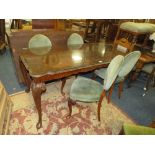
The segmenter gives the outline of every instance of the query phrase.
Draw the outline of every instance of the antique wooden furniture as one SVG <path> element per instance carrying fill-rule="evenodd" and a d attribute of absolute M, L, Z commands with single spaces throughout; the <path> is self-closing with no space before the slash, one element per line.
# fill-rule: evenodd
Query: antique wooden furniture
<path fill-rule="evenodd" d="M 67 41 L 70 34 L 74 33 L 76 31 L 63 31 L 48 29 L 34 29 L 32 30 L 19 30 L 15 32 L 12 32 L 10 38 L 10 42 L 13 56 L 14 64 L 15 62 L 16 71 L 18 79 L 19 82 L 22 83 L 24 82 L 23 76 L 21 71 L 19 63 L 19 59 L 20 49 L 24 48 L 28 48 L 28 43 L 31 37 L 37 34 L 42 34 L 48 37 L 52 43 L 53 48 L 58 47 L 61 45 L 67 45 Z M 83 37 L 83 32 L 79 32 L 81 31 L 77 32 L 79 34 Z"/>
<path fill-rule="evenodd" d="M 45 82 L 48 81 L 52 80 L 65 78 L 69 76 L 78 74 L 84 72 L 92 71 L 96 69 L 105 67 L 109 64 L 113 57 L 114 57 L 120 53 L 118 52 L 112 52 L 110 46 L 106 47 L 105 44 L 101 43 L 87 43 L 89 44 L 85 44 L 81 47 L 71 46 L 69 47 L 65 44 L 59 44 L 59 46 L 54 46 L 54 43 L 52 49 L 45 54 L 41 55 L 36 55 L 37 51 L 34 52 L 27 48 L 20 46 L 22 47 L 17 46 L 18 48 L 19 53 L 20 57 L 19 61 L 24 79 L 24 80 L 28 87 L 28 91 L 30 90 L 30 86 L 31 86 L 32 94 L 38 111 L 39 119 L 37 124 L 37 128 L 40 128 L 42 125 L 41 99 L 41 96 L 42 92 L 46 90 L 45 87 Z M 38 50 L 47 50 L 45 49 L 47 48 L 43 49 L 38 48 Z M 120 52 L 121 55 L 125 54 Z"/>
<path fill-rule="evenodd" d="M 155 61 L 155 54 L 151 52 L 147 51 L 143 51 L 142 53 L 141 51 L 141 55 L 136 65 L 136 66 L 135 70 L 133 70 L 131 75 L 130 78 L 128 85 L 128 87 L 130 87 L 132 82 L 137 79 L 137 77 L 142 70 L 142 69 L 144 66 L 145 65 L 150 63 L 154 63 Z"/>
<path fill-rule="evenodd" d="M 118 83 L 119 85 L 119 89 L 118 96 L 120 99 L 123 88 L 124 82 L 128 75 L 132 70 L 135 65 L 140 57 L 141 54 L 140 51 L 135 51 L 133 52 L 132 52 L 126 55 L 124 59 L 124 61 L 118 74 L 118 76 L 115 81 L 115 83 Z M 106 79 L 106 75 L 107 69 L 103 68 L 99 70 L 94 71 L 96 72 L 94 73 L 101 78 L 105 80 Z M 112 96 L 108 96 L 108 102 L 110 102 L 110 97 Z M 108 95 L 110 95 L 113 93 L 111 92 L 112 93 Z"/>
<path fill-rule="evenodd" d="M 146 83 L 146 84 L 144 88 L 144 89 L 146 92 L 144 92 L 143 96 L 147 95 L 146 94 L 147 90 L 148 92 L 149 84 L 153 81 L 154 81 L 154 85 L 152 86 L 155 86 L 155 64 L 153 63 L 149 63 L 145 65 L 144 66 L 141 71 L 145 73 L 145 75 L 146 73 L 148 77 Z"/>
<path fill-rule="evenodd" d="M 12 108 L 12 104 L 13 106 L 12 102 L 1 81 L 0 82 L 0 134 L 8 134 L 9 125 Z"/>
<path fill-rule="evenodd" d="M 76 102 L 80 101 L 85 103 L 88 104 L 95 102 L 99 103 L 98 104 L 98 111 L 97 109 L 98 117 L 99 122 L 100 120 L 100 114 L 101 104 L 104 97 L 106 97 L 106 92 L 110 90 L 110 94 L 113 88 L 113 84 L 117 76 L 120 69 L 122 62 L 123 64 L 124 57 L 120 55 L 119 55 L 115 57 L 114 57 L 108 66 L 106 74 L 106 80 L 105 80 L 103 85 L 96 81 L 86 78 L 82 77 L 78 77 L 73 83 L 71 87 L 69 98 L 68 100 L 69 114 L 68 116 L 70 117 L 72 113 L 72 106 L 77 103 Z"/>
<path fill-rule="evenodd" d="M 117 32 L 117 34 L 115 38 L 114 45 L 115 47 L 115 45 L 120 38 L 124 38 L 128 39 L 128 41 L 132 44 L 132 48 L 130 48 L 130 51 L 133 51 L 135 46 L 143 47 L 145 46 L 147 41 L 150 34 L 155 31 L 155 24 L 147 23 L 139 23 L 129 22 L 125 22 L 121 24 L 120 24 L 119 28 Z M 144 43 L 138 44 L 137 40 L 139 36 L 142 36 L 145 35 L 143 42 Z"/>
<path fill-rule="evenodd" d="M 130 51 L 133 47 L 131 46 L 133 46 L 132 43 L 130 43 L 127 39 L 123 38 L 119 38 L 121 39 L 117 40 L 113 46 L 113 50 L 115 50 L 120 51 L 125 53 L 129 53 Z"/>
<path fill-rule="evenodd" d="M 101 37 L 102 31 L 103 26 L 105 22 L 105 20 L 99 19 L 87 19 L 86 22 L 85 36 L 84 38 L 85 42 L 99 42 Z"/>

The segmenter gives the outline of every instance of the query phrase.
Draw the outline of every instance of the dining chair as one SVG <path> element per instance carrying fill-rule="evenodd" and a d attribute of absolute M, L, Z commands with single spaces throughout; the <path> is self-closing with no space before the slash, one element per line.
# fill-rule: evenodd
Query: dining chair
<path fill-rule="evenodd" d="M 68 46 L 73 45 L 80 45 L 84 44 L 84 42 L 82 36 L 76 33 L 72 33 L 69 37 L 67 41 L 67 44 Z"/>
<path fill-rule="evenodd" d="M 68 48 L 75 49 L 77 49 L 81 47 L 84 43 L 82 36 L 76 33 L 72 33 L 69 37 L 67 41 L 67 44 Z M 66 79 L 68 78 L 63 78 L 62 81 L 61 90 L 61 94 L 64 95 L 66 94 L 63 92 L 64 85 L 65 87 Z"/>
<path fill-rule="evenodd" d="M 122 94 L 124 82 L 128 75 L 131 71 L 137 62 L 141 54 L 141 52 L 139 51 L 135 51 L 133 52 L 132 52 L 128 54 L 124 57 L 124 61 L 122 65 L 121 64 L 121 68 L 115 81 L 115 83 L 118 83 L 119 85 L 119 90 L 118 95 L 119 99 L 121 96 L 121 92 Z M 96 69 L 94 73 L 101 78 L 105 80 L 106 78 L 106 74 L 107 70 L 106 68 L 102 68 L 102 69 L 97 70 Z M 108 95 L 111 95 L 109 96 L 108 97 L 108 102 L 110 102 L 110 100 L 112 93 Z"/>
<path fill-rule="evenodd" d="M 32 36 L 29 41 L 28 44 L 29 49 L 36 48 L 46 47 L 50 47 L 51 49 L 52 45 L 52 44 L 49 38 L 46 36 L 42 34 L 37 34 L 33 36 Z"/>
<path fill-rule="evenodd" d="M 113 48 L 112 51 L 119 51 L 124 53 L 128 53 L 132 47 L 132 44 L 125 38 L 121 38 L 114 43 L 116 44 L 113 44 Z"/>
<path fill-rule="evenodd" d="M 144 89 L 145 91 L 143 94 L 143 96 L 145 96 L 149 88 L 150 83 L 153 81 L 154 81 L 153 87 L 154 86 L 155 88 L 155 64 L 154 63 L 150 63 L 145 65 L 144 66 L 141 71 L 142 72 L 143 72 L 148 76 L 147 79 Z"/>
<path fill-rule="evenodd" d="M 89 106 L 89 103 L 96 102 L 98 103 L 98 119 L 100 122 L 100 110 L 102 101 L 105 96 L 106 98 L 106 93 L 107 91 L 112 89 L 113 88 L 113 84 L 117 76 L 121 66 L 124 60 L 124 57 L 120 55 L 119 55 L 115 57 L 114 57 L 108 66 L 106 73 L 105 79 L 103 85 L 98 82 L 94 80 L 83 77 L 79 77 L 76 79 L 74 81 L 71 86 L 68 102 L 69 113 L 68 117 L 70 117 L 72 113 L 72 106 L 76 104 L 77 101 L 80 101 L 88 104 Z"/>

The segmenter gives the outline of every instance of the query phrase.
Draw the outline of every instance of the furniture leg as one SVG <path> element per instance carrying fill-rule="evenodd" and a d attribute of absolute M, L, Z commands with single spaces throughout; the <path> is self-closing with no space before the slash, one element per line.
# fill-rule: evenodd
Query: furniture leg
<path fill-rule="evenodd" d="M 61 88 L 61 93 L 64 97 L 65 93 L 63 91 L 63 89 L 65 85 L 66 82 L 66 78 L 62 78 L 64 79 L 61 79 L 62 83 Z"/>
<path fill-rule="evenodd" d="M 123 81 L 119 83 L 119 89 L 118 96 L 120 100 L 121 95 L 123 90 L 124 80 Z"/>
<path fill-rule="evenodd" d="M 39 117 L 37 125 L 36 123 L 36 128 L 39 129 L 42 127 L 42 116 L 41 101 L 41 96 L 42 92 L 45 92 L 46 90 L 45 84 L 41 82 L 38 82 L 38 83 L 34 81 L 32 81 L 31 86 L 33 98 L 38 112 L 38 117 Z"/>
<path fill-rule="evenodd" d="M 120 29 L 118 29 L 114 42 L 113 46 L 112 51 L 114 51 L 116 46 L 117 46 L 116 43 L 119 36 L 121 32 L 120 33 Z"/>
<path fill-rule="evenodd" d="M 69 115 L 68 113 L 67 118 L 70 118 L 72 113 L 72 106 L 76 104 L 76 101 L 73 100 L 69 98 L 68 101 Z"/>
<path fill-rule="evenodd" d="M 98 121 L 100 121 L 100 113 L 101 105 L 102 101 L 106 94 L 105 90 L 104 89 L 100 97 L 100 99 L 98 105 Z"/>
<path fill-rule="evenodd" d="M 113 91 L 114 85 L 113 83 L 109 91 L 108 98 L 108 103 L 110 103 L 110 99 Z"/>

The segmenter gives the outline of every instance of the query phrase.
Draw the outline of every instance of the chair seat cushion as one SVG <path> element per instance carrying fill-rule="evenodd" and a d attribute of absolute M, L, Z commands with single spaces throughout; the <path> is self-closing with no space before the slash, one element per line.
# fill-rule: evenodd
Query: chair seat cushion
<path fill-rule="evenodd" d="M 97 75 L 104 80 L 105 78 L 107 68 L 101 68 L 103 69 L 95 70 L 95 74 Z M 118 83 L 124 80 L 124 77 L 117 77 L 115 81 L 115 83 Z"/>
<path fill-rule="evenodd" d="M 147 23 L 139 23 L 129 22 L 125 22 L 121 24 L 120 27 L 121 29 L 126 30 L 133 32 L 136 32 L 139 33 L 137 32 L 142 33 L 151 33 L 155 31 L 155 24 Z"/>
<path fill-rule="evenodd" d="M 126 135 L 155 135 L 155 129 L 154 128 L 142 126 L 130 124 L 123 124 L 123 128 L 125 136 Z"/>
<path fill-rule="evenodd" d="M 73 83 L 71 87 L 70 93 L 70 97 L 72 100 L 86 102 L 90 102 L 99 101 L 99 99 L 103 89 L 103 85 L 100 84 L 100 83 L 90 79 L 82 77 L 78 77 Z"/>
<path fill-rule="evenodd" d="M 103 69 L 95 70 L 95 74 L 99 76 L 100 78 L 105 79 L 105 75 L 106 75 L 107 68 L 101 68 Z"/>
<path fill-rule="evenodd" d="M 142 72 L 143 71 L 150 74 L 155 66 L 155 64 L 151 63 L 149 64 L 144 65 L 144 67 L 142 68 Z"/>

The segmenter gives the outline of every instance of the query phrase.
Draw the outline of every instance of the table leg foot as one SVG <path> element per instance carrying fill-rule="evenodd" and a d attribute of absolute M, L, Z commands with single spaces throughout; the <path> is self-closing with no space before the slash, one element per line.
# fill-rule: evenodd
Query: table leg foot
<path fill-rule="evenodd" d="M 41 128 L 42 128 L 42 120 L 40 123 L 39 121 L 36 125 L 37 130 Z"/>

